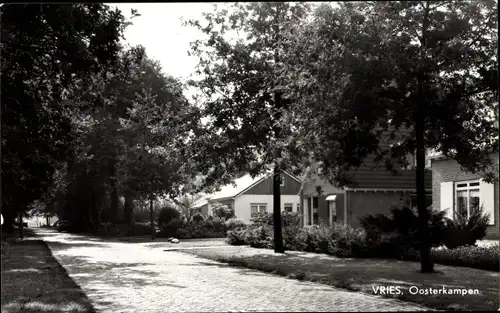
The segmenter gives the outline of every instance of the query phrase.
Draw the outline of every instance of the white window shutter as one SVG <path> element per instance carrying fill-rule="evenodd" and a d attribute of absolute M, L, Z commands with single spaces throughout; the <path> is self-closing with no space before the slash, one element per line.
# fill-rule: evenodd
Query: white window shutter
<path fill-rule="evenodd" d="M 445 216 L 451 219 L 454 219 L 453 213 L 454 211 L 454 183 L 452 182 L 442 182 L 440 185 L 440 209 L 442 210 L 446 210 L 446 214 Z"/>
<path fill-rule="evenodd" d="M 480 201 L 483 208 L 485 214 L 489 214 L 490 218 L 489 221 L 489 225 L 495 225 L 494 206 L 494 184 L 483 182 L 485 181 L 481 180 L 480 185 Z"/>

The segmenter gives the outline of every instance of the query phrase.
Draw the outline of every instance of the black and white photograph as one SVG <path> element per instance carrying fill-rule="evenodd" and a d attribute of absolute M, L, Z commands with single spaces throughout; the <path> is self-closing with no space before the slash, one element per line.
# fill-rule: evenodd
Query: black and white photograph
<path fill-rule="evenodd" d="M 410 1 L 253 2 L 0 3 L 1 247 L 1 311 L 9 313 L 152 313 L 175 312 L 349 312 L 500 311 L 500 268 L 498 0 L 491 0 Z"/>

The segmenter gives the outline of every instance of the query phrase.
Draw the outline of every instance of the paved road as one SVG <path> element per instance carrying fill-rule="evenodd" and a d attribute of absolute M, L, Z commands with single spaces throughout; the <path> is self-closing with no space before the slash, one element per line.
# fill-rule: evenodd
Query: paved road
<path fill-rule="evenodd" d="M 412 311 L 423 309 L 413 304 L 341 290 L 317 283 L 303 282 L 250 270 L 236 268 L 176 251 L 164 251 L 166 243 L 153 245 L 132 243 L 106 242 L 88 237 L 59 233 L 49 230 L 41 229 L 36 232 L 47 242 L 57 260 L 65 267 L 69 274 L 87 295 L 97 310 L 101 312 L 142 312 L 146 313 L 173 312 L 197 312 L 302 311 Z"/>

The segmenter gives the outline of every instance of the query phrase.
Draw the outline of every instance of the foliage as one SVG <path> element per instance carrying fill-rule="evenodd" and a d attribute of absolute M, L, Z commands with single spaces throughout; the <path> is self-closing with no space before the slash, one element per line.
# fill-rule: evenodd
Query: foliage
<path fill-rule="evenodd" d="M 274 234 L 272 228 L 268 225 L 260 225 L 253 227 L 249 227 L 245 235 L 245 239 L 246 244 L 251 246 L 255 248 L 274 248 L 273 239 Z"/>
<path fill-rule="evenodd" d="M 286 38 L 290 43 L 282 75 L 288 91 L 287 97 L 295 100 L 297 114 L 309 117 L 303 120 L 307 127 L 305 144 L 320 164 L 325 176 L 336 182 L 348 184 L 350 168 L 359 166 L 364 158 L 372 153 L 390 163 L 394 161 L 390 154 L 399 158 L 415 151 L 415 123 L 416 109 L 425 105 L 425 147 L 454 158 L 467 170 L 475 173 L 486 169 L 492 164 L 488 154 L 498 143 L 497 117 L 492 119 L 497 103 L 497 57 L 496 6 L 494 1 L 474 2 L 439 1 L 413 2 L 384 2 L 342 3 L 335 7 L 325 4 L 319 7 L 309 25 L 293 27 Z M 401 142 L 399 146 L 380 145 L 389 140 Z M 323 125 L 343 125 L 332 129 Z M 311 119 L 315 120 L 314 126 L 307 123 Z"/>
<path fill-rule="evenodd" d="M 280 82 L 278 81 L 282 52 L 286 47 L 283 40 L 284 29 L 291 24 L 302 24 L 309 10 L 309 5 L 305 3 L 277 2 L 254 2 L 250 3 L 239 3 L 212 13 L 204 14 L 204 21 L 190 20 L 186 24 L 195 27 L 205 35 L 203 39 L 192 42 L 190 54 L 200 58 L 196 73 L 201 78 L 197 81 L 192 81 L 192 85 L 198 88 L 202 95 L 202 113 L 207 121 L 194 142 L 192 149 L 193 162 L 204 177 L 204 185 L 212 187 L 226 184 L 243 171 L 255 176 L 272 168 L 277 176 L 282 170 L 300 168 L 302 157 L 308 152 L 300 149 L 300 144 L 294 134 L 294 123 L 290 121 L 293 114 L 288 102 L 282 100 L 282 92 Z M 280 225 L 275 225 L 276 237 L 276 251 L 283 251 Z M 239 33 L 245 37 L 235 40 L 229 39 L 230 33 Z M 275 199 L 280 199 L 280 188 L 272 192 Z"/>
<path fill-rule="evenodd" d="M 196 214 L 192 217 L 192 220 L 195 222 L 201 222 L 205 220 L 204 216 L 200 213 L 198 213 Z"/>
<path fill-rule="evenodd" d="M 221 203 L 215 203 L 211 204 L 214 215 L 215 216 L 220 218 L 229 219 L 234 217 L 234 210 L 233 210 L 226 205 L 225 205 Z"/>
<path fill-rule="evenodd" d="M 292 212 L 288 212 L 284 211 L 281 216 L 282 222 L 283 227 L 292 226 L 299 226 L 301 221 L 301 217 L 298 213 Z M 260 224 L 267 225 L 273 225 L 273 213 L 268 212 L 264 213 L 260 213 L 255 217 L 250 220 L 255 224 L 262 225 Z"/>
<path fill-rule="evenodd" d="M 225 227 L 229 230 L 231 230 L 241 228 L 246 228 L 247 225 L 244 220 L 243 220 L 236 218 L 231 218 L 225 221 Z"/>
<path fill-rule="evenodd" d="M 487 270 L 499 272 L 500 249 L 498 245 L 495 246 L 487 247 L 464 246 L 453 249 L 433 249 L 432 252 L 433 258 L 437 263 L 456 266 L 463 266 Z"/>
<path fill-rule="evenodd" d="M 192 209 L 193 209 L 195 204 L 201 199 L 202 199 L 202 195 L 198 194 L 185 194 L 176 199 L 175 201 L 179 208 L 183 213 L 183 214 L 189 218 L 191 214 Z"/>
<path fill-rule="evenodd" d="M 180 220 L 181 216 L 180 212 L 175 208 L 167 206 L 161 209 L 158 215 L 158 224 L 161 229 L 165 228 L 166 226 L 173 221 L 175 221 L 174 225 L 177 225 L 178 221 Z"/>
<path fill-rule="evenodd" d="M 418 199 L 423 201 L 425 192 L 424 178 L 425 152 L 431 150 L 454 159 L 468 172 L 484 174 L 486 180 L 495 182 L 498 172 L 490 156 L 491 151 L 498 151 L 498 99 L 497 16 L 496 1 L 463 2 L 459 1 L 406 1 L 370 2 L 343 2 L 335 5 L 321 4 L 308 25 L 288 28 L 288 34 L 284 39 L 288 45 L 281 73 L 285 99 L 289 99 L 298 118 L 292 123 L 301 133 L 305 149 L 310 152 L 311 159 L 320 164 L 321 175 L 339 186 L 356 185 L 356 170 L 368 158 L 373 158 L 392 172 L 398 172 L 397 168 L 407 164 L 405 156 L 415 153 L 417 162 L 416 190 Z M 419 214 L 422 220 L 419 240 L 423 246 L 421 258 L 422 272 L 432 272 L 433 268 L 428 240 L 427 215 L 424 203 L 419 201 Z"/>
<path fill-rule="evenodd" d="M 232 228 L 234 229 L 229 229 L 227 232 L 227 239 L 226 241 L 231 245 L 244 245 L 246 244 L 245 237 L 247 230 L 246 228 Z"/>
<path fill-rule="evenodd" d="M 193 221 L 189 221 L 182 219 L 178 218 L 172 220 L 168 223 L 164 224 L 159 234 L 157 234 L 161 237 L 173 237 L 181 239 L 208 238 L 218 238 L 226 236 L 226 228 L 223 220 L 219 219 L 214 219 L 210 220 L 208 219 L 198 222 Z"/>
<path fill-rule="evenodd" d="M 500 249 L 498 245 L 488 247 L 468 246 L 463 246 L 451 249 L 445 248 L 447 247 L 433 248 L 431 251 L 433 259 L 436 263 L 453 266 L 467 267 L 499 272 Z M 411 260 L 416 261 L 420 259 L 417 251 L 413 250 L 405 254 L 405 260 Z"/>
<path fill-rule="evenodd" d="M 2 213 L 5 219 L 5 227 L 10 227 L 15 214 L 26 209 L 28 204 L 39 198 L 51 183 L 53 174 L 59 162 L 63 162 L 71 153 L 74 138 L 72 119 L 82 111 L 102 107 L 102 103 L 69 103 L 67 94 L 77 89 L 83 90 L 92 83 L 92 77 L 96 74 L 101 74 L 115 64 L 120 46 L 119 42 L 127 23 L 119 11 L 110 9 L 109 5 L 97 4 L 19 4 L 3 6 L 1 10 L 1 21 L 2 53 L 1 58 L 2 110 Z"/>
<path fill-rule="evenodd" d="M 381 214 L 369 215 L 360 219 L 360 222 L 367 235 L 367 240 L 373 244 L 377 243 L 381 244 L 380 249 L 381 256 L 387 253 L 391 253 L 397 255 L 410 248 L 418 250 L 420 245 L 419 222 L 418 215 L 415 208 L 411 209 L 407 207 L 398 208 L 394 206 L 391 210 L 391 217 Z M 443 244 L 445 236 L 445 212 L 434 210 L 431 206 L 427 208 L 429 216 L 430 243 L 433 248 Z M 397 247 L 397 251 L 393 249 Z"/>
<path fill-rule="evenodd" d="M 489 222 L 489 215 L 485 214 L 482 206 L 481 206 L 471 210 L 471 213 L 469 217 L 456 214 L 454 219 L 447 219 L 446 232 L 446 236 L 444 243 L 447 247 L 451 249 L 462 246 L 474 246 L 477 240 L 483 239 L 486 235 Z"/>

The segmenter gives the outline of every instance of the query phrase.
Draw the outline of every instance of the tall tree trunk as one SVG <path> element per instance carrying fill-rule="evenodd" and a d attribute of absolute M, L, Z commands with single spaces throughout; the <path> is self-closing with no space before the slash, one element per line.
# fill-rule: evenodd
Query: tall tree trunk
<path fill-rule="evenodd" d="M 284 253 L 285 251 L 283 243 L 282 231 L 281 208 L 281 192 L 280 188 L 281 184 L 281 173 L 278 166 L 276 165 L 274 170 L 273 181 L 273 213 L 274 235 L 274 249 L 276 253 Z"/>
<path fill-rule="evenodd" d="M 20 238 L 21 240 L 24 239 L 23 224 L 23 212 L 20 212 L 19 215 L 19 222 Z"/>
<path fill-rule="evenodd" d="M 281 171 L 278 163 L 281 158 L 281 151 L 279 147 L 276 156 L 276 160 L 273 178 L 273 213 L 274 235 L 274 241 L 275 253 L 284 253 L 285 249 L 284 249 L 282 233 L 281 206 Z M 280 140 L 281 131 L 280 122 L 281 114 L 280 110 L 282 105 L 282 96 L 280 92 L 276 91 L 274 93 L 274 104 L 275 112 L 273 117 L 274 123 L 273 131 L 276 139 Z M 278 49 L 280 41 L 280 32 L 281 10 L 277 7 L 274 19 L 275 22 L 273 27 L 275 38 L 276 47 L 274 50 L 274 59 L 277 65 L 279 64 L 280 58 Z"/>
<path fill-rule="evenodd" d="M 153 204 L 153 200 L 151 197 L 150 202 L 150 218 L 152 239 L 154 240 L 156 237 L 156 230 L 154 224 L 154 211 Z"/>
<path fill-rule="evenodd" d="M 421 273 L 429 273 L 434 271 L 434 265 L 431 256 L 430 240 L 428 223 L 429 217 L 428 211 L 426 206 L 425 189 L 425 149 L 424 138 L 425 116 L 423 105 L 421 104 L 417 104 L 416 124 L 416 148 L 417 166 L 416 173 L 417 205 L 419 221 L 420 243 Z"/>
<path fill-rule="evenodd" d="M 113 160 L 109 165 L 109 172 L 111 191 L 111 201 L 110 208 L 111 212 L 110 216 L 113 223 L 116 223 L 118 218 L 119 207 L 119 203 L 118 184 L 116 174 L 116 162 Z"/>
<path fill-rule="evenodd" d="M 124 218 L 126 225 L 127 223 L 128 231 L 130 232 L 132 231 L 133 223 L 134 223 L 133 214 L 134 210 L 133 203 L 133 199 L 131 195 L 127 193 L 125 196 L 124 209 Z"/>
<path fill-rule="evenodd" d="M 15 213 L 11 210 L 12 206 L 10 205 L 8 206 L 4 205 L 3 207 L 4 211 L 2 213 L 4 220 L 4 222 L 2 226 L 2 231 L 8 234 L 14 233 L 14 229 Z"/>

